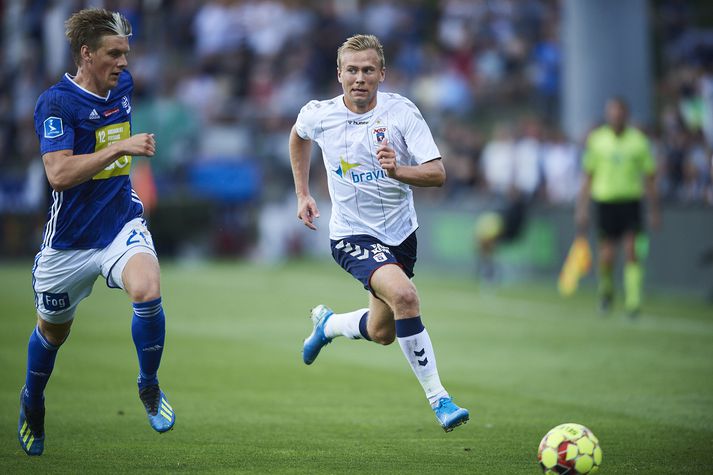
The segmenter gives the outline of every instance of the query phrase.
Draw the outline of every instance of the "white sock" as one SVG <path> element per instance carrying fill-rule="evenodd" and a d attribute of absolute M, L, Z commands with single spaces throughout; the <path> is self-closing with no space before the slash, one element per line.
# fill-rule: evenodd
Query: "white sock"
<path fill-rule="evenodd" d="M 368 308 L 363 308 L 348 313 L 336 314 L 336 313 L 329 317 L 324 327 L 325 336 L 329 338 L 334 338 L 338 336 L 344 336 L 351 339 L 359 339 L 363 338 L 359 328 L 360 321 L 363 315 L 368 312 Z"/>
<path fill-rule="evenodd" d="M 421 332 L 408 336 L 398 337 L 398 341 L 406 358 L 409 362 L 427 397 L 431 405 L 435 406 L 440 398 L 450 396 L 441 383 L 437 369 L 436 360 L 431 341 L 428 333 L 424 327 Z"/>

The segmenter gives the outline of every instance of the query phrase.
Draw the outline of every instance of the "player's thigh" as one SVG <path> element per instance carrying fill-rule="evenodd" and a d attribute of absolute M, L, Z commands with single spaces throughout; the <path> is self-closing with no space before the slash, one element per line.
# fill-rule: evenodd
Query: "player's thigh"
<path fill-rule="evenodd" d="M 127 292 L 133 301 L 142 302 L 153 300 L 160 297 L 160 271 L 158 261 L 155 255 L 144 252 L 140 252 L 131 256 L 124 267 L 122 273 L 122 281 Z"/>
<path fill-rule="evenodd" d="M 41 319 L 52 324 L 61 325 L 72 320 L 79 302 L 91 294 L 94 282 L 100 273 L 100 267 L 96 258 L 98 251 L 94 250 L 57 250 L 45 247 L 37 254 L 32 273 L 33 288 L 35 296 L 35 304 L 38 315 Z"/>
<path fill-rule="evenodd" d="M 105 250 L 102 257 L 102 273 L 106 279 L 107 286 L 111 288 L 120 288 L 126 291 L 133 298 L 137 296 L 150 299 L 157 298 L 160 291 L 160 271 L 152 237 L 143 219 L 136 218 L 125 225 L 110 245 Z"/>
<path fill-rule="evenodd" d="M 636 232 L 632 231 L 625 232 L 622 240 L 625 256 L 627 262 L 637 262 L 636 247 Z"/>
<path fill-rule="evenodd" d="M 415 286 L 403 270 L 399 265 L 391 264 L 380 267 L 373 273 L 370 283 L 372 291 L 376 296 L 387 304 L 392 310 L 396 319 L 416 316 L 420 313 L 418 293 Z"/>

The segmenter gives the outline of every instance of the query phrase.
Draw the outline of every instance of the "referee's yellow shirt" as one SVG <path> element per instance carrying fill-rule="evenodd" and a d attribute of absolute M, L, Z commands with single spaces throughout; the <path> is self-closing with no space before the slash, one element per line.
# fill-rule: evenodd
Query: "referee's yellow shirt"
<path fill-rule="evenodd" d="M 592 176 L 591 196 L 593 200 L 600 202 L 615 202 L 637 200 L 643 196 L 644 190 L 643 178 L 654 174 L 656 166 L 652 156 L 648 139 L 640 130 L 629 126 L 618 136 L 609 125 L 603 125 L 591 132 L 587 141 L 583 162 L 584 171 Z"/>

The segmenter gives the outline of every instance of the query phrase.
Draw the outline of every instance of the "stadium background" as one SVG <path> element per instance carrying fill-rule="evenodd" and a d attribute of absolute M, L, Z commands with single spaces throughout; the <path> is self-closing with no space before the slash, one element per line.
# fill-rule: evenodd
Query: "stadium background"
<path fill-rule="evenodd" d="M 0 471 L 7 473 L 141 473 L 145 472 L 292 473 L 537 473 L 536 444 L 549 428 L 570 420 L 590 426 L 602 441 L 605 473 L 704 473 L 712 467 L 713 325 L 711 318 L 713 195 L 710 166 L 713 104 L 713 9 L 708 1 L 551 1 L 545 0 L 341 1 L 25 1 L 0 1 L 0 325 Z M 156 132 L 159 152 L 153 160 L 136 159 L 133 180 L 145 202 L 162 261 L 162 288 L 168 319 L 168 341 L 160 377 L 178 414 L 177 429 L 159 438 L 147 428 L 135 391 L 135 363 L 125 296 L 98 283 L 83 306 L 48 387 L 47 452 L 39 460 L 27 459 L 16 442 L 17 392 L 24 376 L 27 336 L 32 328 L 31 260 L 39 245 L 47 208 L 46 184 L 31 119 L 37 95 L 71 67 L 61 24 L 71 11 L 93 4 L 121 10 L 135 25 L 130 64 L 137 86 L 133 102 L 134 130 Z M 375 32 L 385 43 L 388 71 L 383 89 L 407 94 L 422 108 L 444 154 L 449 180 L 443 189 L 417 191 L 420 253 L 416 279 L 445 384 L 474 417 L 462 430 L 445 435 L 437 428 L 397 347 L 369 348 L 341 341 L 329 347 L 327 357 L 308 369 L 299 360 L 300 344 L 308 328 L 307 309 L 323 300 L 341 311 L 364 305 L 358 285 L 330 261 L 326 239 L 328 207 L 324 172 L 315 152 L 313 190 L 323 204 L 320 233 L 311 235 L 296 220 L 286 138 L 300 105 L 312 98 L 339 94 L 334 75 L 335 47 L 354 32 Z M 617 314 L 602 319 L 596 312 L 593 278 L 570 300 L 558 297 L 555 280 L 573 233 L 572 215 L 583 135 L 601 119 L 603 100 L 614 92 L 630 99 L 634 121 L 650 135 L 658 164 L 665 225 L 652 238 L 647 268 L 648 300 L 638 323 Z M 499 204 L 483 169 L 489 144 L 515 143 L 524 161 L 523 185 L 535 199 L 523 238 L 497 251 L 504 273 L 498 286 L 481 285 L 474 276 L 473 226 L 477 217 Z M 500 156 L 494 163 L 512 163 L 512 157 Z"/>
<path fill-rule="evenodd" d="M 664 228 L 653 236 L 648 285 L 707 293 L 712 271 L 706 268 L 713 200 L 710 157 L 713 140 L 713 10 L 705 1 L 560 2 L 548 0 L 508 1 L 240 1 L 33 1 L 2 2 L 2 75 L 0 79 L 0 257 L 30 256 L 37 250 L 47 206 L 47 193 L 31 119 L 36 97 L 65 71 L 74 72 L 63 34 L 63 21 L 72 10 L 92 4 L 120 10 L 134 23 L 130 68 L 137 84 L 133 104 L 134 130 L 156 132 L 159 150 L 153 160 L 136 160 L 134 184 L 149 209 L 151 223 L 161 255 L 182 259 L 232 257 L 271 261 L 308 254 L 327 255 L 324 234 L 317 243 L 295 221 L 286 137 L 300 107 L 312 98 L 328 98 L 340 93 L 335 77 L 334 51 L 347 35 L 357 32 L 377 33 L 385 45 L 389 73 L 383 89 L 412 97 L 429 121 L 445 158 L 449 181 L 443 189 L 417 191 L 422 224 L 422 263 L 470 272 L 474 267 L 473 223 L 481 211 L 497 206 L 493 185 L 487 182 L 482 158 L 490 143 L 516 142 L 525 192 L 534 196 L 535 206 L 523 239 L 501 251 L 506 279 L 556 274 L 572 235 L 571 210 L 578 183 L 581 146 L 587 131 L 601 120 L 604 99 L 616 93 L 630 100 L 634 122 L 650 135 L 660 171 L 658 185 L 664 204 Z M 315 150 L 313 193 L 327 201 L 324 171 Z M 499 157 L 502 169 L 507 169 L 509 157 Z"/>

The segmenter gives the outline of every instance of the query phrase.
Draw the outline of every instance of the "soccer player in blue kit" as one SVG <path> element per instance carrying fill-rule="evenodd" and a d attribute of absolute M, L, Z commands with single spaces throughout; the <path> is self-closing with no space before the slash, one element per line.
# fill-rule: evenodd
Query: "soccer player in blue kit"
<path fill-rule="evenodd" d="M 73 14 L 66 22 L 66 34 L 77 69 L 75 77 L 67 74 L 39 97 L 34 114 L 36 131 L 47 177 L 52 190 L 52 201 L 41 248 L 35 259 L 32 274 L 38 320 L 29 340 L 26 381 L 22 389 L 18 433 L 20 445 L 28 455 L 41 455 L 44 448 L 44 390 L 52 372 L 58 349 L 67 340 L 78 303 L 90 294 L 95 280 L 102 274 L 108 287 L 123 289 L 132 301 L 133 315 L 131 330 L 139 361 L 138 391 L 152 428 L 158 432 L 170 431 L 175 422 L 175 415 L 159 385 L 157 375 L 165 340 L 165 319 L 161 301 L 159 265 L 151 236 L 142 217 L 143 205 L 131 186 L 129 175 L 132 156 L 154 156 L 155 140 L 152 133 L 131 134 L 132 77 L 126 69 L 131 25 L 121 14 L 101 9 L 86 9 Z"/>
<path fill-rule="evenodd" d="M 360 282 L 369 293 L 369 307 L 339 314 L 320 304 L 311 311 L 313 330 L 303 344 L 303 362 L 312 364 L 323 347 L 339 336 L 355 339 L 364 339 L 388 346 L 396 339 L 422 387 L 440 425 L 447 432 L 469 420 L 469 412 L 455 404 L 441 383 L 431 340 L 421 320 L 419 295 L 411 279 L 417 255 L 416 230 L 418 226 L 410 185 L 424 187 L 441 186 L 446 179 L 440 153 L 427 125 L 416 106 L 409 100 L 397 94 L 379 92 L 378 87 L 385 77 L 385 62 L 382 45 L 374 35 L 356 35 L 346 40 L 337 52 L 337 73 L 344 94 L 329 100 L 310 102 L 301 109 L 290 136 L 290 155 L 298 203 L 297 217 L 310 229 L 316 229 L 314 220 L 320 216 L 316 203 L 310 194 L 308 182 L 312 141 L 320 146 L 327 171 L 330 196 L 333 206 L 330 222 L 330 235 L 332 254 L 336 262 Z"/>

